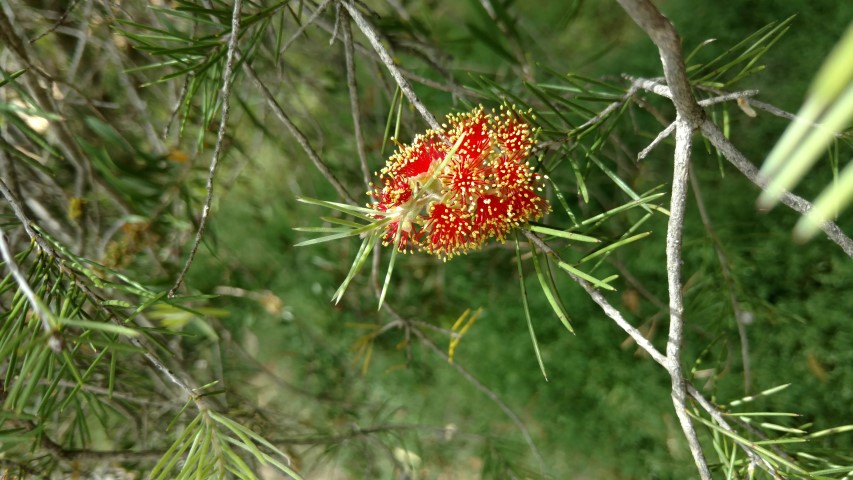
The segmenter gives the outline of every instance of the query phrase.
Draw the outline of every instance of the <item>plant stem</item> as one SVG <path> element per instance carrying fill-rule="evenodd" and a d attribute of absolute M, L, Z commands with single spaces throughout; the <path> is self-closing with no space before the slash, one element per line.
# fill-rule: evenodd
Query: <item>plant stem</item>
<path fill-rule="evenodd" d="M 681 278 L 683 228 L 685 219 L 691 149 L 692 129 L 685 119 L 679 118 L 675 121 L 676 129 L 676 142 L 672 188 L 672 195 L 666 241 L 666 262 L 669 296 L 670 325 L 666 351 L 666 367 L 671 377 L 673 405 L 702 479 L 710 480 L 711 476 L 695 427 L 686 409 L 687 397 L 686 383 L 680 362 L 681 349 L 683 344 L 684 316 L 683 296 Z"/>

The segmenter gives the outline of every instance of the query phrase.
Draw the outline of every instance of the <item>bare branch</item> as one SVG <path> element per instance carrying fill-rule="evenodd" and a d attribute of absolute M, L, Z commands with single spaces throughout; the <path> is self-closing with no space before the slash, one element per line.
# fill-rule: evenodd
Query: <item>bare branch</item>
<path fill-rule="evenodd" d="M 686 204 L 689 167 L 691 152 L 692 129 L 685 119 L 679 118 L 676 121 L 676 142 L 670 213 L 667 230 L 666 244 L 667 272 L 669 296 L 670 326 L 666 350 L 667 368 L 671 376 L 673 405 L 702 479 L 711 480 L 711 475 L 694 426 L 686 408 L 687 396 L 686 385 L 681 366 L 681 349 L 683 342 L 684 319 L 683 314 L 684 310 L 681 277 L 682 256 L 681 251 L 683 229 L 686 212 Z"/>
<path fill-rule="evenodd" d="M 614 321 L 636 342 L 638 346 L 648 353 L 655 362 L 665 367 L 667 366 L 667 361 L 665 356 L 658 350 L 651 343 L 640 331 L 628 322 L 616 308 L 612 306 L 606 298 L 588 282 L 568 272 L 565 272 L 589 294 L 593 301 L 599 305 L 605 314 Z M 553 257 L 560 260 L 559 256 L 551 247 L 535 234 L 526 229 L 522 232 L 536 247 Z"/>
<path fill-rule="evenodd" d="M 226 58 L 223 70 L 223 85 L 221 90 L 222 108 L 220 122 L 217 139 L 211 161 L 206 185 L 207 195 L 203 207 L 198 229 L 191 250 L 184 266 L 167 296 L 171 298 L 176 294 L 190 268 L 203 236 L 208 218 L 213 196 L 214 179 L 219 159 L 221 155 L 230 111 L 230 97 L 233 67 L 237 54 L 241 16 L 242 0 L 235 0 L 232 15 L 231 29 Z"/>
<path fill-rule="evenodd" d="M 314 165 L 320 172 L 331 184 L 342 198 L 352 205 L 359 203 L 348 193 L 346 189 L 325 164 L 316 152 L 311 146 L 307 138 L 292 121 L 279 104 L 273 95 L 248 62 L 243 62 L 243 68 L 248 78 L 252 80 L 258 87 L 275 115 L 285 126 L 296 139 Z"/>
<path fill-rule="evenodd" d="M 370 185 L 371 173 L 367 162 L 367 158 L 363 135 L 361 128 L 361 117 L 355 67 L 354 58 L 354 48 L 350 20 L 347 14 L 341 12 L 343 25 L 343 36 L 346 65 L 347 79 L 347 84 L 349 92 L 351 112 L 353 119 L 353 126 L 357 149 L 366 189 Z"/>
<path fill-rule="evenodd" d="M 704 99 L 699 101 L 698 104 L 703 107 L 725 102 L 729 101 L 749 98 L 758 94 L 758 90 L 747 90 L 745 91 L 728 93 L 719 95 L 720 96 Z"/>
<path fill-rule="evenodd" d="M 738 330 L 741 346 L 741 354 L 744 373 L 744 391 L 748 394 L 751 388 L 751 373 L 748 337 L 746 331 L 745 313 L 740 307 L 740 303 L 735 292 L 735 282 L 728 259 L 721 242 L 715 231 L 701 194 L 699 183 L 691 168 L 690 181 L 699 214 L 706 231 L 707 235 L 713 244 L 715 250 L 722 275 L 728 291 L 729 298 Z"/>
<path fill-rule="evenodd" d="M 301 36 L 306 29 L 314 23 L 322 12 L 331 4 L 332 0 L 326 0 L 317 7 L 314 11 L 291 36 L 279 49 L 279 53 L 285 52 L 295 40 Z"/>
<path fill-rule="evenodd" d="M 655 148 L 667 138 L 675 131 L 676 123 L 677 122 L 673 122 L 658 134 L 654 140 L 647 146 L 643 150 L 639 152 L 637 156 L 637 160 L 643 160 Z"/>
<path fill-rule="evenodd" d="M 718 126 L 709 120 L 701 122 L 700 128 L 703 134 L 715 148 L 751 182 L 763 189 L 767 187 L 767 181 L 759 176 L 759 171 L 725 136 Z M 821 227 L 829 239 L 838 244 L 848 256 L 853 258 L 853 240 L 848 236 L 833 222 L 826 222 Z M 808 201 L 790 192 L 784 192 L 779 201 L 799 213 L 804 214 L 814 206 Z"/>
<path fill-rule="evenodd" d="M 742 154 L 710 119 L 705 119 L 698 126 L 702 133 L 717 150 L 749 180 L 762 189 L 766 188 L 767 182 L 758 176 L 758 169 Z M 826 233 L 827 237 L 841 247 L 845 253 L 853 259 L 853 241 L 833 222 L 827 222 L 820 227 Z M 810 210 L 813 205 L 803 198 L 789 192 L 784 192 L 779 201 L 799 213 L 804 214 Z M 649 79 L 637 79 L 637 84 L 640 88 L 660 95 L 666 98 L 673 98 L 670 89 L 666 86 Z M 749 104 L 755 106 L 755 101 L 750 99 Z"/>
<path fill-rule="evenodd" d="M 442 130 L 440 125 L 436 119 L 432 114 L 423 104 L 417 96 L 411 86 L 393 60 L 386 49 L 381 42 L 376 32 L 368 21 L 363 16 L 360 11 L 347 1 L 340 2 L 341 4 L 349 13 L 351 17 L 362 32 L 367 38 L 382 61 L 404 94 L 433 130 L 437 132 Z"/>
<path fill-rule="evenodd" d="M 704 113 L 694 97 L 686 72 L 684 61 L 681 41 L 680 37 L 670 21 L 648 0 L 617 0 L 622 7 L 631 17 L 646 33 L 658 48 L 667 84 L 671 88 L 673 102 L 679 115 L 691 126 L 697 126 L 704 118 Z"/>

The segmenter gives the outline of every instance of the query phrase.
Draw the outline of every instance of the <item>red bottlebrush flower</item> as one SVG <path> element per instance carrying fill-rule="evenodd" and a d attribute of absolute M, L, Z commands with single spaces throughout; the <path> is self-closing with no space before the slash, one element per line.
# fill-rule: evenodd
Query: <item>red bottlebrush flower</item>
<path fill-rule="evenodd" d="M 401 222 L 403 223 L 403 228 L 400 235 L 399 251 L 406 252 L 410 250 L 413 246 L 419 245 L 423 234 L 409 219 L 403 219 L 389 223 L 382 240 L 383 245 L 387 246 L 395 243 L 398 229 Z"/>
<path fill-rule="evenodd" d="M 508 156 L 518 156 L 522 158 L 527 156 L 533 144 L 530 126 L 526 123 L 519 121 L 510 113 L 504 111 L 495 122 L 495 137 L 500 146 L 501 150 Z"/>
<path fill-rule="evenodd" d="M 490 187 L 488 179 L 490 169 L 484 163 L 487 158 L 483 156 L 475 157 L 460 156 L 458 155 L 452 159 L 439 177 L 446 191 L 449 195 L 454 197 L 459 196 L 458 200 L 466 203 L 471 201 L 478 195 Z"/>
<path fill-rule="evenodd" d="M 453 115 L 447 115 L 451 126 L 448 132 L 450 143 L 454 144 L 464 133 L 465 137 L 462 142 L 457 151 L 457 156 L 464 158 L 478 158 L 488 154 L 492 146 L 492 131 L 489 125 L 489 116 L 483 114 L 483 107 L 480 107 L 469 113 Z"/>
<path fill-rule="evenodd" d="M 456 253 L 465 252 L 471 244 L 472 232 L 471 214 L 464 209 L 450 207 L 441 203 L 434 203 L 430 206 L 425 229 L 429 232 L 425 249 L 430 253 L 450 257 Z"/>
<path fill-rule="evenodd" d="M 500 242 L 504 240 L 506 234 L 510 229 L 512 215 L 511 210 L 511 204 L 507 199 L 494 195 L 482 195 L 477 200 L 474 222 L 474 227 L 477 231 L 482 233 L 484 238 L 496 237 Z"/>
<path fill-rule="evenodd" d="M 448 122 L 440 132 L 427 131 L 425 135 L 417 136 L 411 145 L 403 145 L 389 159 L 380 176 L 382 188 L 375 186 L 369 194 L 377 201 L 372 208 L 379 213 L 375 217 L 389 220 L 383 236 L 383 244 L 392 244 L 402 223 L 399 251 L 419 249 L 445 258 L 479 248 L 491 237 L 503 241 L 511 230 L 544 215 L 550 208 L 548 202 L 539 195 L 543 188 L 541 175 L 534 172 L 526 159 L 534 143 L 535 131 L 512 109 L 498 114 L 485 112 L 481 106 L 471 112 L 447 116 Z M 453 158 L 446 158 L 453 151 Z"/>
<path fill-rule="evenodd" d="M 375 185 L 371 185 L 374 189 L 374 191 L 367 193 L 378 200 L 376 207 L 383 211 L 387 211 L 408 201 L 412 195 L 411 187 L 405 179 L 397 178 L 386 178 L 384 181 L 384 186 L 381 190 L 377 190 Z"/>
<path fill-rule="evenodd" d="M 428 173 L 434 163 L 443 159 L 448 149 L 448 147 L 441 137 L 434 132 L 428 131 L 426 135 L 416 137 L 411 146 L 405 147 L 390 158 L 387 169 L 390 173 L 394 174 L 396 178 L 417 178 L 424 174 Z"/>

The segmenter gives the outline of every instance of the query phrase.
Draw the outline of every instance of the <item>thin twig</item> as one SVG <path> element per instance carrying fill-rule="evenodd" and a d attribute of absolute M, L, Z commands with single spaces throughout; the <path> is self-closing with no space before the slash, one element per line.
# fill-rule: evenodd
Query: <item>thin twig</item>
<path fill-rule="evenodd" d="M 653 141 L 649 145 L 639 152 L 637 156 L 637 160 L 643 160 L 656 147 L 672 134 L 675 130 L 676 122 L 673 122 L 659 133 Z"/>
<path fill-rule="evenodd" d="M 37 35 L 33 38 L 29 40 L 29 43 L 32 44 L 51 33 L 52 33 L 63 24 L 69 15 L 76 7 L 80 0 L 73 0 L 70 4 L 56 21 L 54 21 L 53 25 L 43 32 Z"/>
<path fill-rule="evenodd" d="M 232 75 L 234 63 L 237 58 L 237 51 L 241 18 L 242 0 L 235 0 L 232 13 L 231 30 L 223 72 L 223 85 L 221 90 L 222 108 L 219 128 L 216 142 L 209 169 L 206 187 L 207 195 L 203 207 L 198 229 L 190 252 L 185 264 L 168 294 L 169 299 L 174 297 L 190 268 L 201 242 L 206 226 L 213 197 L 213 191 L 215 175 L 219 159 L 222 153 L 230 109 L 230 95 L 232 83 Z"/>
<path fill-rule="evenodd" d="M 367 163 L 367 156 L 361 126 L 361 116 L 355 67 L 354 58 L 354 50 L 351 25 L 350 20 L 347 14 L 341 12 L 343 25 L 343 36 L 347 78 L 347 84 L 349 92 L 351 111 L 353 119 L 353 127 L 357 150 L 364 179 L 365 188 L 369 188 L 371 177 L 370 169 Z"/>
<path fill-rule="evenodd" d="M 448 79 L 449 84 L 444 84 L 417 74 L 406 69 L 400 66 L 396 66 L 402 76 L 415 82 L 434 89 L 450 93 L 457 96 L 466 97 L 489 98 L 488 96 L 472 89 L 460 86 L 452 83 L 452 79 Z M 359 43 L 354 41 L 355 50 L 360 54 L 372 60 L 381 61 L 380 57 L 375 51 L 364 46 Z M 321 18 L 316 18 L 315 23 L 328 33 L 333 34 L 334 30 L 334 26 L 325 21 Z M 343 41 L 342 39 L 336 38 L 334 40 Z"/>
<path fill-rule="evenodd" d="M 168 138 L 172 126 L 189 92 L 189 87 L 195 74 L 190 70 L 184 77 L 180 91 L 178 93 L 177 98 L 170 114 L 168 121 L 163 129 L 162 136 L 164 139 Z"/>
<path fill-rule="evenodd" d="M 27 299 L 30 304 L 32 311 L 36 313 L 40 320 L 44 331 L 48 336 L 48 344 L 51 349 L 58 353 L 62 351 L 62 344 L 60 336 L 53 329 L 50 319 L 52 315 L 45 311 L 41 301 L 30 286 L 26 278 L 15 261 L 6 241 L 4 232 L 0 231 L 0 252 L 7 268 L 15 279 L 19 289 Z M 2 184 L 2 189 L 7 189 L 6 185 Z"/>
<path fill-rule="evenodd" d="M 302 24 L 280 48 L 277 52 L 280 54 L 286 51 L 294 41 L 300 37 L 308 27 L 312 25 L 323 11 L 332 3 L 332 0 L 326 0 L 316 8 L 309 18 L 305 20 Z"/>
<path fill-rule="evenodd" d="M 670 325 L 666 350 L 667 366 L 672 382 L 672 396 L 674 408 L 702 479 L 711 480 L 711 475 L 696 430 L 686 408 L 687 398 L 686 385 L 681 365 L 681 350 L 683 342 L 684 320 L 684 310 L 681 277 L 682 256 L 681 251 L 684 221 L 686 214 L 688 176 L 691 151 L 692 129 L 685 119 L 680 118 L 676 120 L 676 142 L 672 188 L 672 193 L 666 240 L 666 267 L 668 280 Z"/>
<path fill-rule="evenodd" d="M 340 3 L 348 12 L 350 16 L 371 44 L 378 55 L 404 94 L 429 125 L 432 130 L 439 132 L 443 129 L 432 114 L 424 105 L 417 96 L 411 86 L 393 60 L 386 49 L 381 42 L 376 32 L 371 25 L 364 17 L 359 10 L 346 0 Z"/>
<path fill-rule="evenodd" d="M 720 129 L 711 120 L 705 120 L 700 126 L 702 133 L 715 148 L 750 181 L 762 189 L 767 188 L 767 180 L 760 177 L 758 169 L 728 140 Z M 825 222 L 821 227 L 829 239 L 836 243 L 849 257 L 853 258 L 853 241 L 833 222 Z M 780 198 L 780 202 L 801 214 L 807 213 L 813 206 L 809 201 L 790 192 L 784 192 Z"/>
<path fill-rule="evenodd" d="M 312 445 L 310 446 L 344 443 L 351 440 L 380 433 L 425 430 L 439 434 L 446 433 L 450 430 L 448 427 L 430 426 L 424 425 L 401 425 L 389 424 L 362 428 L 355 426 L 348 432 L 333 434 L 305 436 L 281 437 L 274 437 L 269 439 L 271 443 L 275 444 L 294 445 Z"/>
<path fill-rule="evenodd" d="M 17 81 L 26 88 L 38 107 L 46 112 L 53 113 L 63 117 L 60 107 L 48 90 L 28 72 L 31 71 L 47 80 L 46 85 L 53 85 L 57 80 L 33 60 L 38 56 L 32 51 L 32 46 L 23 40 L 6 11 L 7 2 L 1 2 L 0 7 L 0 37 L 3 41 L 17 57 L 18 61 L 29 70 L 26 74 L 21 76 Z M 54 141 L 66 160 L 70 163 L 75 171 L 74 196 L 80 199 L 85 198 L 86 186 L 95 184 L 91 167 L 66 121 L 50 122 L 56 134 Z M 86 233 L 86 222 L 84 217 L 77 224 L 76 234 L 77 238 L 75 249 L 82 253 L 85 249 Z"/>
<path fill-rule="evenodd" d="M 40 439 L 42 447 L 46 449 L 51 455 L 58 460 L 65 462 L 81 462 L 85 461 L 94 462 L 114 462 L 118 463 L 131 462 L 150 461 L 155 460 L 163 456 L 164 451 L 156 450 L 132 451 L 127 450 L 107 451 L 100 451 L 84 449 L 66 449 L 45 435 L 41 435 Z"/>
<path fill-rule="evenodd" d="M 672 94 L 670 89 L 666 84 L 662 83 L 662 79 L 656 78 L 641 78 L 627 77 L 632 79 L 638 88 L 658 95 L 671 100 L 672 98 Z"/>
<path fill-rule="evenodd" d="M 718 407 L 709 401 L 692 385 L 687 384 L 687 393 L 702 407 L 721 428 L 730 433 L 735 433 L 735 431 L 727 421 Z M 759 465 L 776 478 L 776 471 L 768 461 L 755 453 L 752 445 L 741 442 L 737 440 L 733 441 L 743 450 L 750 459 L 753 464 Z"/>
<path fill-rule="evenodd" d="M 745 99 L 758 94 L 758 90 L 746 90 L 746 91 L 726 93 L 715 97 L 705 99 L 698 101 L 699 105 L 704 107 L 739 99 Z"/>
<path fill-rule="evenodd" d="M 734 166 L 750 181 L 762 189 L 767 188 L 767 181 L 759 177 L 758 170 L 731 142 L 714 122 L 706 118 L 697 125 L 706 139 Z M 831 221 L 823 224 L 821 228 L 826 234 L 828 238 L 841 247 L 845 253 L 853 259 L 853 240 L 842 231 L 838 225 Z M 810 210 L 813 206 L 809 201 L 790 192 L 784 192 L 780 198 L 780 202 L 799 213 L 804 214 Z M 660 95 L 666 98 L 672 98 L 670 89 L 666 86 L 658 83 L 653 80 L 643 79 L 638 79 L 637 84 L 643 89 Z M 755 104 L 750 100 L 750 105 Z"/>
<path fill-rule="evenodd" d="M 703 107 L 751 96 L 758 94 L 758 90 L 749 90 L 747 91 L 730 93 L 699 101 L 698 104 Z M 637 160 L 643 160 L 655 148 L 673 133 L 675 129 L 675 122 L 668 125 L 665 129 L 661 131 L 651 143 L 637 154 Z M 630 88 L 636 89 L 641 88 L 648 89 L 653 92 L 671 99 L 671 96 L 668 87 L 650 80 L 642 79 L 636 79 Z"/>
<path fill-rule="evenodd" d="M 195 391 L 195 386 L 174 372 L 159 359 L 152 347 L 138 337 L 127 337 L 132 345 L 141 350 L 148 361 L 186 394 L 188 398 L 192 399 L 200 411 L 206 408 L 205 398 L 198 395 Z M 42 252 L 54 259 L 60 259 L 59 254 L 32 225 L 30 220 L 26 215 L 17 199 L 12 195 L 5 183 L 0 180 L 0 191 L 12 207 L 14 213 L 30 238 L 39 248 Z M 71 278 L 75 279 L 76 286 L 82 291 L 93 305 L 101 305 L 101 299 L 83 282 L 78 279 L 78 272 L 66 266 L 64 262 L 58 260 L 56 264 L 60 270 Z M 124 320 L 116 318 L 114 314 L 108 310 L 103 310 L 113 324 L 120 325 L 125 325 Z"/>
<path fill-rule="evenodd" d="M 631 337 L 643 350 L 647 352 L 654 361 L 666 368 L 666 357 L 636 328 L 628 322 L 616 308 L 612 306 L 606 298 L 588 282 L 566 271 L 572 280 L 579 284 L 602 310 L 611 319 Z M 551 247 L 535 234 L 526 229 L 522 232 L 536 247 L 555 259 L 560 260 L 559 255 Z"/>
<path fill-rule="evenodd" d="M 0 178 L 0 192 L 12 208 L 14 214 L 19 220 L 27 233 L 37 244 L 42 250 L 45 250 L 43 243 L 43 240 L 37 232 L 33 229 L 27 216 L 23 209 L 22 205 L 13 194 L 4 181 Z M 37 238 L 42 241 L 38 242 Z"/>
<path fill-rule="evenodd" d="M 707 211 L 700 189 L 700 185 L 691 168 L 690 181 L 700 218 L 705 228 L 706 232 L 714 247 L 720 267 L 721 273 L 726 284 L 733 313 L 738 329 L 741 346 L 741 354 L 744 373 L 744 388 L 745 394 L 749 394 L 751 389 L 751 372 L 749 350 L 749 343 L 744 318 L 745 313 L 740 307 L 740 303 L 735 292 L 735 282 L 727 256 L 711 222 L 710 216 Z"/>
<path fill-rule="evenodd" d="M 803 121 L 797 115 L 779 108 L 774 105 L 752 98 L 745 97 L 744 99 L 748 105 L 755 108 L 766 112 L 778 117 L 793 121 L 796 120 Z M 696 88 L 723 96 L 731 94 L 719 89 L 703 85 L 700 85 Z M 850 133 L 840 132 L 832 134 L 837 138 L 849 137 Z M 812 127 L 821 127 L 821 125 L 816 123 L 812 123 Z M 753 91 L 745 91 L 749 93 Z M 757 95 L 759 91 L 755 91 Z"/>
<path fill-rule="evenodd" d="M 621 107 L 636 94 L 638 88 L 636 85 L 632 84 L 628 89 L 621 99 L 608 105 L 601 112 L 578 127 L 573 130 L 580 131 L 585 129 L 590 126 L 595 125 L 616 110 Z"/>
<path fill-rule="evenodd" d="M 449 362 L 449 358 L 445 352 L 438 347 L 418 329 L 411 329 L 415 336 L 429 349 L 436 355 L 446 361 L 461 375 L 472 385 L 479 390 L 498 406 L 520 431 L 525 441 L 528 445 L 537 461 L 542 471 L 544 471 L 545 462 L 541 454 L 536 446 L 528 429 L 521 419 L 497 394 L 481 382 L 472 374 L 466 369 L 456 362 Z"/>
<path fill-rule="evenodd" d="M 275 115 L 285 126 L 295 138 L 315 166 L 320 172 L 335 189 L 342 198 L 352 205 L 356 205 L 357 203 L 331 171 L 312 147 L 306 136 L 302 133 L 285 112 L 266 85 L 258 76 L 255 71 L 248 62 L 243 62 L 244 73 L 257 85 Z"/>

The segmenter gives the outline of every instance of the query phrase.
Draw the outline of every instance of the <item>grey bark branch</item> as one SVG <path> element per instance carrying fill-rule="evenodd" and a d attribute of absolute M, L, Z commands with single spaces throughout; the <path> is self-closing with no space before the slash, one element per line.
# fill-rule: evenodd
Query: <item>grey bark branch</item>
<path fill-rule="evenodd" d="M 637 161 L 645 159 L 651 152 L 656 147 L 672 134 L 673 131 L 675 131 L 676 124 L 677 123 L 673 122 L 658 134 L 654 140 L 646 147 L 638 153 L 637 157 Z"/>
<path fill-rule="evenodd" d="M 330 183 L 342 198 L 352 205 L 358 204 L 342 184 L 325 164 L 310 144 L 308 139 L 301 130 L 297 127 L 279 104 L 265 83 L 260 79 L 255 71 L 248 62 L 244 62 L 243 67 L 244 71 L 249 79 L 253 81 L 258 87 L 275 115 L 296 139 L 314 165 L 320 172 Z"/>
<path fill-rule="evenodd" d="M 766 188 L 767 182 L 759 176 L 759 171 L 725 136 L 718 126 L 709 120 L 705 120 L 700 126 L 702 133 L 715 148 L 750 181 L 762 189 Z M 821 227 L 828 238 L 841 247 L 845 254 L 853 259 L 853 240 L 842 231 L 838 225 L 832 222 L 826 222 Z M 802 215 L 813 208 L 812 203 L 805 199 L 789 192 L 784 192 L 779 201 Z"/>
<path fill-rule="evenodd" d="M 734 166 L 751 182 L 762 189 L 766 188 L 767 182 L 760 178 L 758 169 L 751 163 L 723 133 L 718 126 L 709 119 L 705 118 L 698 126 L 705 138 Z M 839 245 L 848 256 L 853 258 L 853 240 L 846 234 L 833 222 L 826 222 L 821 228 L 830 240 Z M 789 192 L 783 192 L 779 202 L 803 215 L 813 208 L 813 204 L 807 200 Z M 670 89 L 666 86 L 649 79 L 636 79 L 634 84 L 645 90 L 667 98 L 673 98 Z M 767 105 L 750 99 L 748 104 L 762 108 Z M 742 92 L 742 97 L 746 97 L 751 91 Z M 651 144 L 647 149 L 653 148 Z"/>
<path fill-rule="evenodd" d="M 666 357 L 636 328 L 632 325 L 624 318 L 619 310 L 612 306 L 606 298 L 588 282 L 581 278 L 566 272 L 572 280 L 579 284 L 590 296 L 595 303 L 599 305 L 603 312 L 616 323 L 621 328 L 645 351 L 650 355 L 653 360 L 662 366 L 667 367 L 667 362 Z M 527 239 L 537 247 L 548 255 L 558 260 L 561 260 L 558 254 L 546 243 L 534 233 L 525 229 L 523 232 Z"/>
<path fill-rule="evenodd" d="M 606 316 L 610 318 L 632 338 L 642 350 L 646 352 L 652 359 L 665 368 L 668 368 L 668 359 L 645 338 L 642 333 L 627 322 L 618 310 L 609 303 L 605 297 L 586 281 L 570 274 L 570 278 L 587 291 L 593 299 L 602 309 Z M 736 432 L 727 421 L 721 410 L 716 405 L 709 401 L 690 383 L 686 379 L 682 379 L 684 387 L 688 395 L 696 401 L 724 431 Z M 742 448 L 754 463 L 772 474 L 775 471 L 772 466 L 755 453 L 752 443 L 735 442 Z M 524 233 L 528 240 L 552 257 L 559 260 L 559 255 L 534 233 L 525 230 Z M 781 450 L 776 453 L 786 458 L 788 457 Z"/>
<path fill-rule="evenodd" d="M 342 20 L 342 27 L 346 65 L 347 79 L 347 83 L 349 92 L 351 112 L 353 119 L 353 133 L 355 137 L 358 154 L 363 177 L 365 184 L 365 188 L 369 188 L 371 177 L 371 173 L 368 165 L 365 145 L 361 127 L 361 111 L 359 103 L 358 89 L 354 59 L 354 49 L 350 19 L 346 13 L 341 12 Z"/>
<path fill-rule="evenodd" d="M 658 48 L 666 81 L 672 93 L 672 100 L 679 114 L 692 126 L 696 126 L 704 117 L 704 113 L 696 100 L 687 76 L 683 56 L 681 39 L 671 22 L 648 0 L 616 0 L 628 14 L 644 31 Z"/>
<path fill-rule="evenodd" d="M 420 100 L 415 93 L 411 86 L 395 63 L 370 23 L 364 17 L 360 11 L 349 2 L 345 1 L 341 4 L 347 11 L 356 24 L 368 40 L 400 88 L 403 93 L 434 131 L 439 132 L 442 130 L 440 125 L 436 119 Z"/>
<path fill-rule="evenodd" d="M 666 245 L 667 272 L 669 296 L 670 326 L 666 350 L 667 368 L 671 376 L 673 405 L 702 479 L 711 480 L 711 475 L 695 427 L 686 409 L 687 399 L 686 384 L 681 365 L 681 351 L 684 333 L 684 310 L 682 284 L 682 257 L 681 252 L 684 220 L 686 213 L 689 167 L 691 152 L 692 128 L 684 119 L 678 118 L 675 123 L 676 129 L 676 142 L 672 188 L 672 197 L 667 232 Z"/>
<path fill-rule="evenodd" d="M 687 412 L 687 389 L 680 362 L 684 326 L 681 275 L 681 244 L 685 215 L 692 133 L 705 119 L 704 112 L 694 96 L 686 71 L 680 37 L 671 22 L 648 0 L 617 0 L 622 7 L 645 32 L 658 48 L 665 77 L 677 115 L 675 126 L 676 145 L 675 149 L 671 207 L 667 231 L 666 248 L 668 285 L 669 289 L 670 327 L 666 350 L 666 365 L 672 380 L 672 397 L 674 407 L 700 476 L 704 480 L 711 480 L 711 474 L 692 420 Z"/>
<path fill-rule="evenodd" d="M 220 122 L 216 142 L 210 163 L 206 187 L 207 193 L 195 238 L 188 257 L 182 270 L 168 293 L 168 297 L 173 297 L 183 282 L 185 277 L 189 270 L 196 254 L 202 239 L 208 219 L 212 201 L 215 175 L 220 157 L 221 157 L 230 109 L 230 95 L 232 83 L 233 66 L 236 61 L 241 17 L 242 0 L 235 0 L 232 15 L 231 29 L 226 58 L 223 70 L 223 83 L 221 91 L 222 107 Z"/>

